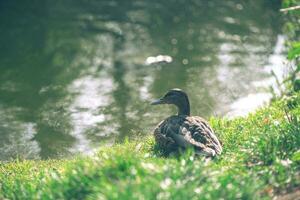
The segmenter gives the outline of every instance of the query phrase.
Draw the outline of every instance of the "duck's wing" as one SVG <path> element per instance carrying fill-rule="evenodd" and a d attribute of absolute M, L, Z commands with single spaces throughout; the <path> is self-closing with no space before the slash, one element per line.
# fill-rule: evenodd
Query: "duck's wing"
<path fill-rule="evenodd" d="M 190 144 L 186 141 L 188 140 L 183 140 L 181 139 L 182 135 L 178 134 L 181 127 L 186 119 L 185 118 L 180 116 L 175 115 L 169 117 L 158 124 L 154 131 L 154 137 L 156 142 L 160 148 L 166 152 L 170 152 L 178 149 L 178 147 L 186 147 Z"/>
<path fill-rule="evenodd" d="M 170 151 L 177 149 L 179 147 L 186 148 L 190 147 L 194 147 L 197 154 L 201 154 L 212 157 L 216 155 L 221 153 L 222 148 L 219 142 L 212 129 L 207 122 L 203 119 L 199 117 L 195 116 L 171 116 L 160 123 L 156 128 L 154 132 L 154 136 L 157 144 L 163 149 Z"/>
<path fill-rule="evenodd" d="M 202 118 L 197 116 L 192 116 L 194 117 L 189 117 L 189 121 L 192 121 L 192 124 L 194 124 L 194 128 L 190 131 L 192 131 L 192 136 L 196 141 L 201 142 L 207 147 L 213 149 L 216 153 L 217 154 L 221 154 L 222 150 L 222 146 L 220 142 L 215 134 L 213 130 L 210 126 L 208 122 Z"/>
<path fill-rule="evenodd" d="M 173 126 L 169 127 L 168 133 L 174 140 L 179 146 L 186 148 L 190 146 L 195 148 L 197 154 L 202 154 L 208 156 L 214 156 L 221 153 L 222 148 L 219 142 L 212 129 L 207 122 L 203 119 L 199 117 L 185 117 L 184 123 L 178 123 L 179 127 Z"/>
<path fill-rule="evenodd" d="M 183 127 L 182 126 L 178 134 L 174 132 L 170 133 L 171 136 L 178 145 L 184 148 L 193 147 L 195 148 L 197 154 L 202 155 L 213 157 L 216 155 L 216 151 L 213 149 L 200 142 L 195 140 L 192 135 L 192 134 L 187 128 Z"/>

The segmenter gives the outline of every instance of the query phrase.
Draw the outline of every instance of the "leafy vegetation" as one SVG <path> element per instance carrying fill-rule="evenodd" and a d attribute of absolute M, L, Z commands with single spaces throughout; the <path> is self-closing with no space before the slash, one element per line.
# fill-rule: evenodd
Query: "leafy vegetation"
<path fill-rule="evenodd" d="M 299 76 L 300 70 L 300 37 L 300 9 L 295 9 L 297 10 L 291 10 L 287 12 L 285 12 L 286 17 L 286 21 L 284 25 L 284 31 L 288 37 L 288 40 L 287 45 L 289 46 L 289 50 L 288 55 L 287 57 L 290 62 L 292 62 L 293 69 L 291 72 L 291 74 L 285 82 L 288 87 L 288 91 L 292 90 L 299 91 L 300 91 L 300 74 Z M 286 8 L 290 7 L 291 8 L 295 6 L 299 5 L 299 1 L 295 0 L 284 0 L 283 3 L 283 7 Z"/>
<path fill-rule="evenodd" d="M 212 160 L 193 156 L 191 151 L 177 157 L 166 158 L 161 156 L 159 151 L 155 149 L 153 138 L 151 137 L 142 141 L 126 142 L 126 143 L 100 149 L 96 156 L 90 157 L 79 156 L 71 160 L 23 161 L 18 161 L 0 164 L 0 198 L 17 199 L 218 199 L 247 199 L 268 198 L 281 193 L 289 192 L 300 186 L 300 94 L 296 93 L 288 98 L 274 102 L 271 106 L 264 108 L 245 118 L 239 118 L 231 120 L 227 119 L 212 118 L 210 121 L 224 145 L 224 151 L 221 156 Z"/>

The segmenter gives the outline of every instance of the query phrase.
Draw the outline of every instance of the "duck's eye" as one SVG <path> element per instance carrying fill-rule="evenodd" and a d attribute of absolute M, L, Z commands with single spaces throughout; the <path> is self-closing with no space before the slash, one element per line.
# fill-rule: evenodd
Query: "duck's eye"
<path fill-rule="evenodd" d="M 174 96 L 174 94 L 173 93 L 169 93 L 165 95 L 165 98 L 168 98 Z"/>

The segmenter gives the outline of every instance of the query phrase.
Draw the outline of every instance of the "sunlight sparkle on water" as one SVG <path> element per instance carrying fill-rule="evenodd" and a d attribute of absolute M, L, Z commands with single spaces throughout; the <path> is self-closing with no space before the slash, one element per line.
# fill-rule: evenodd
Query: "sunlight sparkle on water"
<path fill-rule="evenodd" d="M 71 105 L 70 110 L 73 110 L 71 115 L 73 119 L 74 129 L 72 135 L 77 138 L 77 143 L 73 150 L 86 153 L 91 153 L 92 151 L 89 142 L 85 137 L 85 131 L 91 126 L 93 126 L 100 122 L 103 122 L 105 119 L 105 115 L 101 114 L 94 114 L 94 111 L 98 109 L 99 107 L 107 105 L 109 102 L 110 98 L 108 94 L 111 90 L 113 86 L 112 80 L 108 78 L 102 77 L 100 82 L 100 78 L 91 76 L 86 76 L 79 79 L 75 80 L 70 88 L 70 91 L 76 91 L 80 93 L 75 99 L 73 104 Z"/>

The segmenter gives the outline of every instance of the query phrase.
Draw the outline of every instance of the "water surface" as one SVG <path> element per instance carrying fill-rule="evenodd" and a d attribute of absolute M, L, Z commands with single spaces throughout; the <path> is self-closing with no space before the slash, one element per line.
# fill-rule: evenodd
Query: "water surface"
<path fill-rule="evenodd" d="M 75 1 L 65 0 L 24 1 L 9 0 L 0 2 L 0 159 L 5 160 L 16 157 L 33 158 L 65 157 L 79 152 L 87 153 L 100 146 L 122 141 L 126 138 L 134 138 L 149 134 L 158 122 L 176 111 L 172 106 L 150 107 L 149 101 L 162 95 L 170 88 L 182 88 L 189 94 L 192 107 L 192 114 L 205 117 L 226 115 L 239 108 L 236 103 L 242 98 L 267 91 L 265 87 L 260 87 L 257 83 L 270 78 L 270 74 L 265 66 L 270 66 L 270 57 L 274 55 L 280 36 L 280 20 L 278 12 L 280 1 L 243 1 L 193 0 L 156 0 L 150 1 L 130 0 L 79 0 Z M 174 60 L 170 63 L 144 64 L 148 56 L 169 55 Z"/>

